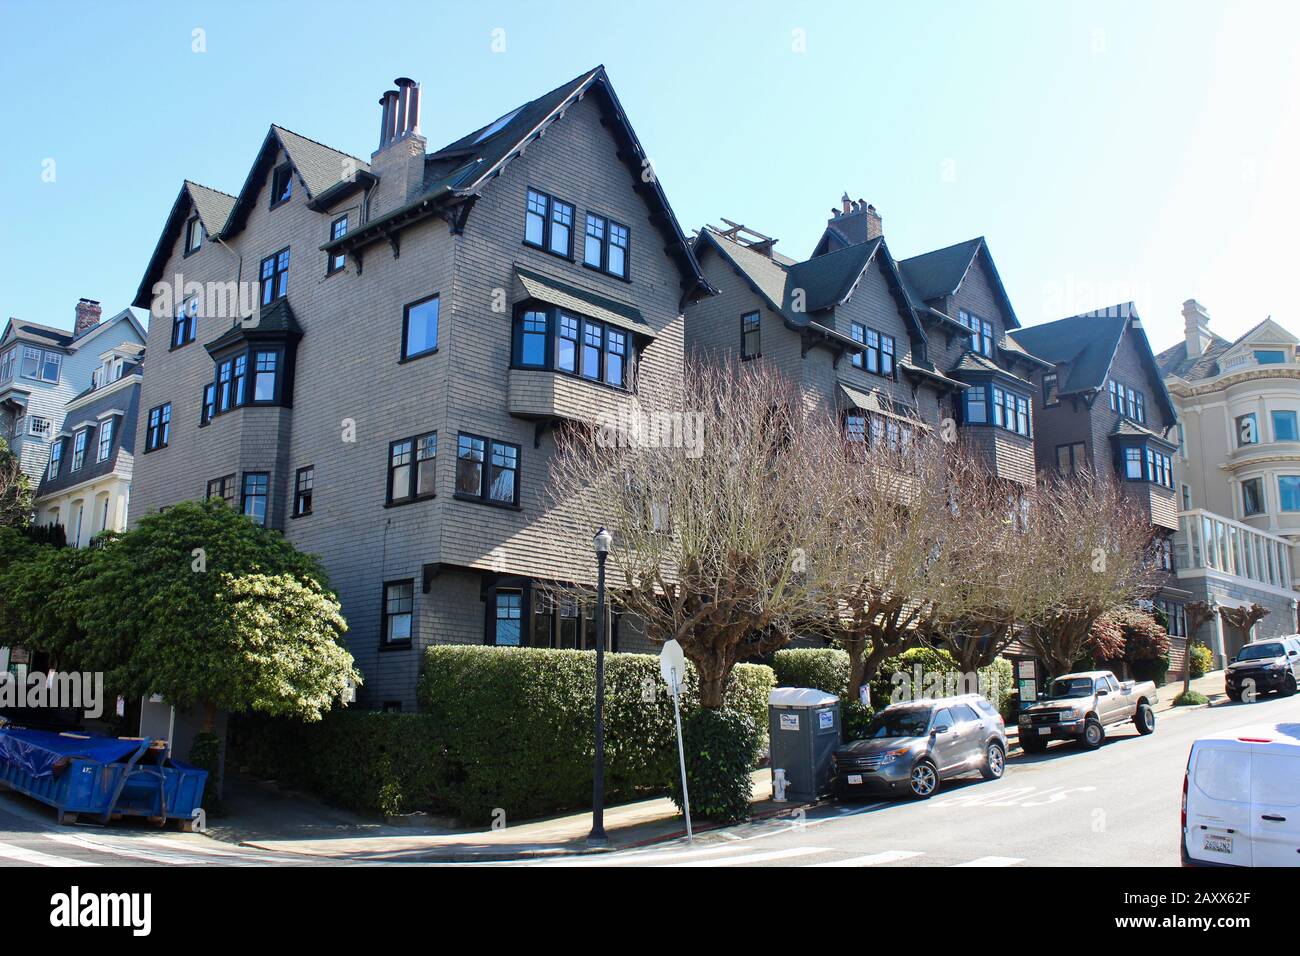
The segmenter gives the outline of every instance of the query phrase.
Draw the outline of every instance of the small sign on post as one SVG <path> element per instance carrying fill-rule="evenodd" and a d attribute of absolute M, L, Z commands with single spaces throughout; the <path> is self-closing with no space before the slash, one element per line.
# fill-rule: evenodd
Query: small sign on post
<path fill-rule="evenodd" d="M 680 684 L 685 672 L 685 656 L 680 644 L 674 640 L 670 640 L 661 649 L 661 672 L 668 687 L 673 700 L 679 756 L 679 760 L 688 842 L 693 843 L 693 834 L 690 811 L 679 703 Z"/>

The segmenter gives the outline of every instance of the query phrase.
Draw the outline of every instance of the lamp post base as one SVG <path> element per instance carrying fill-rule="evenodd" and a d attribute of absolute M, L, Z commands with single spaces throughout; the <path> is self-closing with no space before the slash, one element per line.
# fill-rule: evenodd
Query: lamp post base
<path fill-rule="evenodd" d="M 587 837 L 586 844 L 589 848 L 603 848 L 608 846 L 609 842 L 607 836 L 603 830 L 598 831 L 592 830 Z"/>

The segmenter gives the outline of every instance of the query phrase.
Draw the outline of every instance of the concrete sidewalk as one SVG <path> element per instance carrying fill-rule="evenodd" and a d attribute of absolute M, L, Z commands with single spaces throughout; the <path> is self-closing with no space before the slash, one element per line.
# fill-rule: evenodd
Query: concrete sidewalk
<path fill-rule="evenodd" d="M 380 824 L 332 811 L 330 822 L 303 832 L 275 834 L 241 821 L 237 816 L 214 828 L 211 835 L 227 841 L 279 853 L 370 862 L 483 862 L 587 853 L 586 839 L 593 821 L 589 810 L 513 825 L 494 830 L 418 829 Z M 685 821 L 669 798 L 655 798 L 606 808 L 604 820 L 610 850 L 660 842 L 685 834 Z M 771 801 L 770 770 L 764 769 L 753 772 L 753 816 L 771 816 L 790 811 L 796 805 Z M 708 824 L 696 825 L 696 832 L 714 828 Z"/>

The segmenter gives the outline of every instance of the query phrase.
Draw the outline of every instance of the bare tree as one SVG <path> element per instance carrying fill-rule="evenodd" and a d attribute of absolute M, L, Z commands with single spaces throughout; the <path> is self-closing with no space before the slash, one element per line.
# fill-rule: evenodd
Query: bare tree
<path fill-rule="evenodd" d="M 1253 602 L 1250 606 L 1235 608 L 1224 606 L 1218 607 L 1219 614 L 1224 623 L 1240 629 L 1249 641 L 1253 626 L 1270 613 L 1270 609 Z"/>
<path fill-rule="evenodd" d="M 1039 557 L 1036 575 L 1052 599 L 1026 621 L 1025 638 L 1053 676 L 1065 673 L 1085 654 L 1094 622 L 1114 605 L 1129 605 L 1148 594 L 1155 566 L 1150 523 L 1114 481 L 1090 474 L 1050 481 L 1040 485 L 1029 519 L 1029 533 Z"/>
<path fill-rule="evenodd" d="M 1203 601 L 1188 602 L 1184 607 L 1187 634 L 1184 667 L 1183 695 L 1190 691 L 1191 652 L 1195 637 L 1203 624 L 1212 618 L 1214 614 L 1214 605 Z"/>
<path fill-rule="evenodd" d="M 698 670 L 702 706 L 718 709 L 735 662 L 780 648 L 814 615 L 823 594 L 834 591 L 846 546 L 836 538 L 833 516 L 844 494 L 830 479 L 841 450 L 836 423 L 775 373 L 753 366 L 735 370 L 688 364 L 681 398 L 661 398 L 640 410 L 648 428 L 638 435 L 610 425 L 568 431 L 553 462 L 550 492 L 557 507 L 574 508 L 594 526 L 603 523 L 615 536 L 608 563 L 611 600 L 638 617 L 650 639 L 660 642 L 675 638 Z M 669 440 L 673 434 L 693 434 L 701 440 L 695 448 Z"/>

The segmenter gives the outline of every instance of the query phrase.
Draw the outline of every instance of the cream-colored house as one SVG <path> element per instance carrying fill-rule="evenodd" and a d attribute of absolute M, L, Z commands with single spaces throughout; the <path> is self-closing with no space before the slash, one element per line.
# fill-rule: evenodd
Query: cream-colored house
<path fill-rule="evenodd" d="M 1179 576 L 1192 586 L 1201 581 L 1202 600 L 1213 600 L 1223 607 L 1239 607 L 1257 602 L 1271 611 L 1250 634 L 1215 634 L 1222 642 L 1215 650 L 1230 656 L 1242 640 L 1297 632 L 1297 548 L 1300 544 L 1300 361 L 1297 337 L 1268 318 L 1232 342 L 1210 332 L 1208 311 L 1193 299 L 1183 304 L 1186 338 L 1157 357 L 1182 425 L 1182 443 L 1175 467 L 1180 514 L 1178 549 Z"/>

